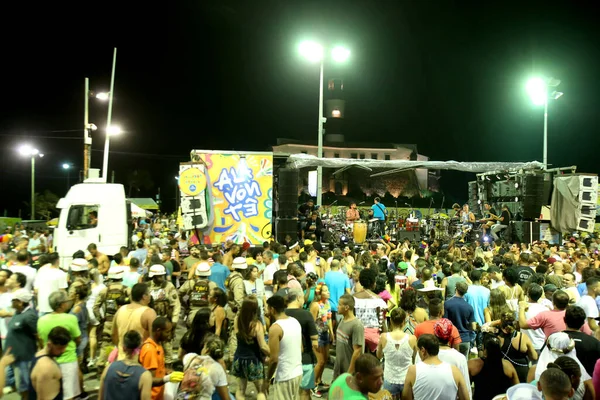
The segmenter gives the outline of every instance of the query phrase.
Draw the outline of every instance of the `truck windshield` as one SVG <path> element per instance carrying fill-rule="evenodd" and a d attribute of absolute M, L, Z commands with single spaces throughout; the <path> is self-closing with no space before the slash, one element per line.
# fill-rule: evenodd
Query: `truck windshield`
<path fill-rule="evenodd" d="M 70 207 L 68 216 L 67 221 L 67 230 L 78 230 L 91 229 L 97 227 L 98 221 L 98 215 L 99 205 L 74 205 Z"/>

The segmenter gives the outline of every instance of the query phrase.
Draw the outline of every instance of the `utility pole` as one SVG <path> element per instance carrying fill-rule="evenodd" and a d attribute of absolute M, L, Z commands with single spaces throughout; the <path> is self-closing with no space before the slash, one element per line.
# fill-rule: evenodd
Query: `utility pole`
<path fill-rule="evenodd" d="M 87 179 L 88 177 L 91 160 L 91 147 L 92 141 L 88 131 L 89 125 L 89 78 L 85 77 L 84 90 L 85 90 L 84 97 L 84 145 L 83 168 L 83 180 Z"/>

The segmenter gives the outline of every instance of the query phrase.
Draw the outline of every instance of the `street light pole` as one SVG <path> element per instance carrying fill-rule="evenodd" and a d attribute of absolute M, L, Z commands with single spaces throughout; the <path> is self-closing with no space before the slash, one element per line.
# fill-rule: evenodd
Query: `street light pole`
<path fill-rule="evenodd" d="M 547 155 L 548 149 L 548 129 L 547 131 L 548 125 L 548 96 L 545 96 L 544 107 L 544 131 L 543 154 L 543 161 L 544 169 L 547 169 L 548 163 L 548 158 L 547 160 L 548 154 Z"/>
<path fill-rule="evenodd" d="M 318 127 L 318 147 L 317 156 L 319 159 L 323 157 L 323 125 L 324 121 L 323 114 L 323 97 L 324 75 L 324 59 L 322 56 L 320 64 L 319 92 L 319 104 Z M 317 168 L 317 190 L 316 205 L 321 207 L 322 203 L 322 167 L 320 164 Z"/>
<path fill-rule="evenodd" d="M 92 140 L 89 134 L 89 98 L 90 94 L 89 89 L 89 78 L 86 77 L 84 87 L 85 92 L 84 97 L 84 149 L 83 172 L 83 176 L 84 180 L 88 178 L 89 170 L 91 162 L 91 150 Z"/>
<path fill-rule="evenodd" d="M 31 219 L 35 221 L 35 160 L 36 154 L 32 154 L 31 157 Z"/>
<path fill-rule="evenodd" d="M 112 108 L 113 101 L 114 95 L 114 88 L 115 70 L 116 62 L 117 48 L 114 48 L 112 68 L 111 77 L 110 90 L 108 94 L 108 99 L 109 103 L 108 108 L 108 112 L 106 129 L 107 129 L 104 149 L 104 153 L 102 175 L 104 182 L 107 182 L 108 172 L 108 163 L 109 147 L 110 137 L 109 130 L 111 126 Z"/>

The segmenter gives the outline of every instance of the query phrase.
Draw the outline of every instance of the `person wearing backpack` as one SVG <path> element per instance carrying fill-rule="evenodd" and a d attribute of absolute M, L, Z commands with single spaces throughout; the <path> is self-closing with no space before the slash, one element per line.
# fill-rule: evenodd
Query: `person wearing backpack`
<path fill-rule="evenodd" d="M 102 321 L 101 347 L 98 355 L 96 364 L 99 378 L 100 377 L 107 362 L 108 355 L 114 346 L 112 342 L 112 330 L 114 318 L 119 308 L 123 305 L 129 303 L 129 289 L 122 282 L 125 272 L 125 268 L 118 266 L 109 267 L 108 274 L 108 281 L 105 288 L 100 291 L 96 299 L 92 310 L 95 317 L 98 321 Z"/>
<path fill-rule="evenodd" d="M 194 266 L 194 275 L 193 279 L 189 279 L 180 287 L 178 292 L 181 299 L 188 295 L 187 308 L 187 314 L 185 320 L 188 327 L 191 327 L 192 322 L 197 311 L 202 308 L 207 308 L 210 306 L 209 301 L 210 292 L 218 286 L 213 282 L 209 281 L 208 277 L 211 275 L 211 266 L 206 262 L 201 262 Z"/>
<path fill-rule="evenodd" d="M 246 295 L 243 274 L 248 267 L 245 257 L 236 257 L 233 261 L 232 265 L 233 271 L 226 280 L 225 285 L 227 289 L 228 299 L 228 303 L 226 309 L 227 318 L 229 323 L 228 326 L 233 328 L 235 317 L 239 310 Z M 229 335 L 228 347 L 229 349 L 229 359 L 231 363 L 237 347 L 237 340 L 236 335 Z"/>

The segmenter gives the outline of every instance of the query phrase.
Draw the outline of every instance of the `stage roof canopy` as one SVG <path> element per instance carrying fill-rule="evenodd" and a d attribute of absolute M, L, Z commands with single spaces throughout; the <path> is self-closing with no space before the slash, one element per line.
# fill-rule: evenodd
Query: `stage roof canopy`
<path fill-rule="evenodd" d="M 304 154 L 293 154 L 289 156 L 287 163 L 289 167 L 297 168 L 314 167 L 320 166 L 324 168 L 347 168 L 351 166 L 367 169 L 382 168 L 393 170 L 385 172 L 385 174 L 420 168 L 436 170 L 455 170 L 474 173 L 479 173 L 495 171 L 502 171 L 509 172 L 539 170 L 543 170 L 543 164 L 537 161 L 527 162 L 469 162 L 447 161 L 428 161 L 394 160 L 355 159 L 341 158 L 319 158 L 315 156 Z"/>

